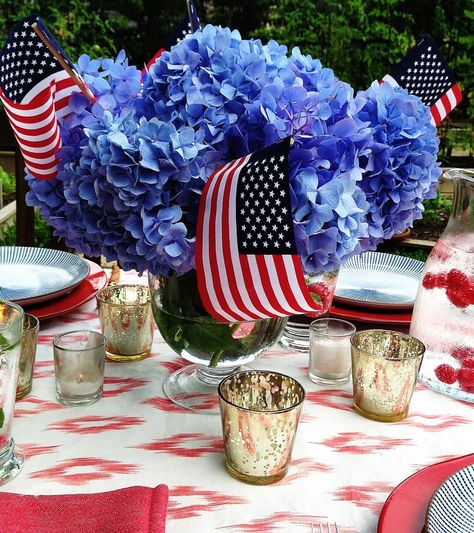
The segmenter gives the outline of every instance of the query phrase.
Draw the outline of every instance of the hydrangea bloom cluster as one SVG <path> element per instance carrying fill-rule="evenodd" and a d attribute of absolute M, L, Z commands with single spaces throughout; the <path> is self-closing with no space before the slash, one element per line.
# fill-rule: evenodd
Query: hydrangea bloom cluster
<path fill-rule="evenodd" d="M 264 46 L 260 41 L 243 40 L 237 32 L 208 25 L 163 54 L 152 67 L 141 87 L 139 70 L 129 66 L 123 52 L 114 60 L 93 61 L 82 55 L 77 65 L 99 101 L 91 106 L 79 93 L 71 98 L 71 113 L 61 128 L 63 145 L 57 178 L 44 182 L 30 177 L 29 204 L 40 206 L 41 212 L 68 245 L 89 255 L 105 255 L 109 260 L 118 259 L 125 269 L 149 270 L 153 273 L 186 272 L 194 267 L 194 239 L 200 195 L 208 177 L 218 165 L 271 144 L 291 134 L 296 141 L 290 153 L 290 189 L 297 244 L 306 273 L 334 270 L 347 258 L 406 228 L 421 211 L 421 200 L 431 193 L 438 177 L 435 136 L 427 112 L 418 99 L 409 96 L 403 91 L 374 85 L 354 99 L 352 89 L 318 61 L 272 41 Z"/>
<path fill-rule="evenodd" d="M 409 95 L 406 90 L 374 82 L 370 88 L 356 96 L 356 104 L 359 108 L 357 114 L 359 119 L 369 124 L 373 131 L 373 141 L 370 154 L 364 165 L 365 170 L 361 186 L 370 205 L 367 216 L 368 228 L 368 236 L 362 242 L 363 250 L 374 250 L 381 241 L 403 231 L 412 224 L 414 219 L 422 218 L 423 207 L 422 200 L 436 196 L 436 185 L 441 174 L 441 170 L 436 158 L 439 143 L 434 126 L 430 122 L 429 108 L 424 106 L 419 98 Z"/>

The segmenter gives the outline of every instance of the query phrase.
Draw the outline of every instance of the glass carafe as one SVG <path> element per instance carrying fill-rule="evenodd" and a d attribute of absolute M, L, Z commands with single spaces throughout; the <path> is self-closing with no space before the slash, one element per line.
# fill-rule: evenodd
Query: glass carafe
<path fill-rule="evenodd" d="M 410 331 L 411 335 L 421 340 L 427 347 L 419 375 L 419 380 L 434 390 L 462 400 L 474 402 L 474 172 L 461 169 L 452 169 L 444 175 L 453 182 L 454 194 L 452 212 L 446 228 L 430 254 L 425 265 L 414 308 Z"/>

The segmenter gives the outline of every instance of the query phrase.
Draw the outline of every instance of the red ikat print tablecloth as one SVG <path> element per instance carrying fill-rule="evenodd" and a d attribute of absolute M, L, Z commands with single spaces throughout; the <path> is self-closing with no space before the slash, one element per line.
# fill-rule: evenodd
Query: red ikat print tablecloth
<path fill-rule="evenodd" d="M 163 395 L 162 384 L 168 373 L 186 363 L 167 346 L 156 330 L 152 356 L 141 362 L 122 364 L 107 362 L 104 395 L 98 403 L 85 407 L 67 408 L 55 400 L 52 340 L 58 333 L 80 329 L 100 329 L 94 300 L 62 317 L 45 321 L 41 325 L 32 394 L 17 403 L 13 431 L 15 442 L 26 452 L 26 463 L 21 475 L 1 489 L 6 491 L 33 494 L 97 492 L 137 485 L 154 486 L 163 482 L 170 488 L 167 533 L 222 532 L 243 533 L 303 532 L 320 531 L 316 524 L 337 521 L 340 533 L 374 533 L 381 508 L 390 492 L 404 479 L 424 466 L 472 452 L 472 428 L 474 405 L 453 400 L 418 386 L 413 398 L 409 418 L 400 423 L 386 424 L 365 420 L 352 410 L 351 384 L 339 389 L 323 388 L 312 383 L 306 376 L 307 355 L 287 352 L 277 346 L 252 364 L 254 368 L 271 369 L 289 374 L 301 382 L 307 393 L 288 475 L 277 484 L 265 487 L 248 486 L 233 479 L 224 470 L 220 420 L 218 416 L 193 413 L 175 406 Z M 140 278 L 130 273 L 122 275 L 121 282 L 135 282 Z"/>

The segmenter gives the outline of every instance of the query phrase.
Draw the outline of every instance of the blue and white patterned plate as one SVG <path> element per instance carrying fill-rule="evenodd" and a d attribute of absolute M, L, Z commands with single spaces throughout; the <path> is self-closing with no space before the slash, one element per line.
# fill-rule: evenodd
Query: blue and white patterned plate
<path fill-rule="evenodd" d="M 368 252 L 362 255 L 353 257 L 340 269 L 334 299 L 342 303 L 365 308 L 372 307 L 380 309 L 409 309 L 413 306 L 424 265 L 423 262 L 407 257 L 377 252 Z"/>
<path fill-rule="evenodd" d="M 474 464 L 460 470 L 447 479 L 437 490 L 434 494 L 428 507 L 426 522 L 426 529 L 427 533 L 469 533 L 474 532 Z"/>
<path fill-rule="evenodd" d="M 73 254 L 57 250 L 28 247 L 6 246 L 0 248 L 0 300 L 10 300 L 22 305 L 34 304 L 57 297 L 70 291 L 79 284 L 88 276 L 90 268 L 88 262 Z"/>

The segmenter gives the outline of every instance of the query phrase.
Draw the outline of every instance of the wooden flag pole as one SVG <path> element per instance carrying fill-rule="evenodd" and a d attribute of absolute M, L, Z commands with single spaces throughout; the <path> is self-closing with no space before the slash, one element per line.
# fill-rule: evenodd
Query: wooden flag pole
<path fill-rule="evenodd" d="M 66 72 L 68 73 L 78 86 L 84 95 L 86 96 L 90 103 L 94 103 L 96 99 L 92 92 L 82 79 L 80 75 L 75 70 L 70 67 L 58 51 L 54 47 L 43 33 L 38 26 L 35 21 L 32 25 L 35 32 L 48 49 Z"/>

